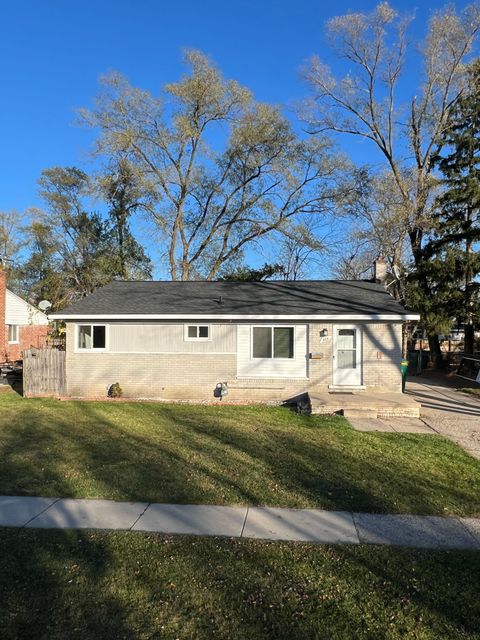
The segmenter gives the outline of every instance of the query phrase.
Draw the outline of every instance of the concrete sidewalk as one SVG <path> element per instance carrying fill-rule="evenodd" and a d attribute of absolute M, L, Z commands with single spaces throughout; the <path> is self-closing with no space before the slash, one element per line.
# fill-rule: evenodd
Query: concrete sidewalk
<path fill-rule="evenodd" d="M 425 548 L 462 549 L 480 549 L 480 518 L 453 518 L 430 516 L 392 515 L 265 507 L 157 504 L 101 500 L 6 496 L 0 496 L 0 526 L 34 528 L 127 530 L 173 534 L 186 534 L 274 540 L 306 541 L 320 543 L 378 544 Z"/>

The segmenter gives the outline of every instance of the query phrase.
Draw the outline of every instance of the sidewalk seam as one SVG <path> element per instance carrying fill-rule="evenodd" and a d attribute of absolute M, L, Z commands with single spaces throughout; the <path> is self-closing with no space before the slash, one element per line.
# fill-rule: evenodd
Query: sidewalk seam
<path fill-rule="evenodd" d="M 355 512 L 351 511 L 353 512 L 350 512 L 355 530 L 357 536 L 358 544 L 362 544 L 362 541 L 360 535 L 359 530 L 357 526 L 355 515 Z"/>
<path fill-rule="evenodd" d="M 24 528 L 31 522 L 44 513 L 59 501 L 63 499 L 61 498 L 56 498 L 51 504 L 46 507 L 41 511 L 31 518 L 25 523 L 19 528 Z"/>
<path fill-rule="evenodd" d="M 148 503 L 145 508 L 136 519 L 129 528 L 128 530 L 132 530 L 133 528 L 141 518 L 142 518 L 146 511 L 153 503 Z"/>
<path fill-rule="evenodd" d="M 242 538 L 244 533 L 244 531 L 246 524 L 247 519 L 249 512 L 250 505 L 247 505 L 245 516 L 241 532 L 239 537 Z"/>
<path fill-rule="evenodd" d="M 464 530 L 468 533 L 470 537 L 476 544 L 480 549 L 480 538 L 479 538 L 473 533 L 470 530 L 464 523 L 461 519 L 460 517 L 456 517 L 455 519 L 461 524 Z"/>
<path fill-rule="evenodd" d="M 423 422 L 427 427 L 433 430 L 436 434 L 441 436 L 442 434 L 425 419 L 426 418 L 419 417 L 419 420 Z"/>

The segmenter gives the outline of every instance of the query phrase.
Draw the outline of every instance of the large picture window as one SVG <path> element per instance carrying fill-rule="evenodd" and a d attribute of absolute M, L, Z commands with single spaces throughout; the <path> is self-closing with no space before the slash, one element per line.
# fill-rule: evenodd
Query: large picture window
<path fill-rule="evenodd" d="M 283 327 L 259 326 L 253 327 L 252 344 L 252 354 L 253 358 L 284 358 L 282 359 L 294 358 L 294 327 Z"/>
<path fill-rule="evenodd" d="M 81 350 L 85 350 L 106 349 L 106 325 L 78 325 L 78 340 L 77 347 Z"/>

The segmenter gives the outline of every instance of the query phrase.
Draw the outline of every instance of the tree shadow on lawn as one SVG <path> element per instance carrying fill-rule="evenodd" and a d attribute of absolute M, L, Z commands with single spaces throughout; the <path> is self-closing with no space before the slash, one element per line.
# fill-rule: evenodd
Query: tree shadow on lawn
<path fill-rule="evenodd" d="M 280 409 L 264 414 L 243 408 L 236 412 L 215 412 L 176 405 L 144 405 L 142 429 L 135 429 L 139 404 L 99 405 L 92 403 L 72 403 L 69 414 L 62 415 L 56 402 L 22 408 L 17 424 L 2 430 L 0 449 L 1 454 L 0 493 L 70 497 L 102 497 L 111 499 L 177 503 L 246 504 L 397 513 L 443 514 L 448 512 L 471 515 L 480 512 L 478 463 L 457 447 L 447 442 L 446 456 L 443 439 L 432 436 L 356 433 L 341 419 L 330 419 L 327 426 L 319 426 L 321 421 Z M 459 465 L 469 470 L 465 477 L 457 478 Z"/>
<path fill-rule="evenodd" d="M 243 640 L 247 638 L 291 639 L 392 640 L 403 638 L 434 640 L 478 637 L 480 626 L 480 607 L 477 592 L 480 575 L 480 552 L 455 552 L 302 544 L 198 538 L 184 536 L 170 537 L 137 533 L 78 532 L 0 529 L 0 626 L 3 640 L 115 639 L 136 640 L 155 638 L 209 640 L 214 637 Z"/>
<path fill-rule="evenodd" d="M 371 434 L 357 433 L 340 418 L 331 418 L 327 426 L 321 427 L 309 417 L 302 417 L 303 428 L 290 431 L 272 426 L 247 433 L 231 424 L 222 425 L 206 420 L 183 416 L 179 420 L 174 408 L 167 408 L 171 422 L 183 427 L 182 436 L 192 450 L 197 449 L 222 470 L 220 477 L 228 476 L 231 472 L 232 451 L 236 454 L 241 453 L 242 463 L 240 478 L 243 497 L 251 496 L 250 503 L 257 504 L 395 513 L 441 514 L 448 512 L 480 513 L 480 466 L 472 457 L 442 438 L 404 434 Z M 471 468 L 474 486 L 459 482 L 457 464 Z M 426 456 L 436 456 L 429 465 L 425 465 Z M 445 443 L 450 454 L 449 458 L 441 448 Z M 209 445 L 205 451 L 205 437 Z"/>
<path fill-rule="evenodd" d="M 480 577 L 480 553 L 475 551 L 445 551 L 363 546 L 253 541 L 219 541 L 211 542 L 207 557 L 182 546 L 186 561 L 193 570 L 193 574 L 205 581 L 204 589 L 215 590 L 215 599 L 226 608 L 235 600 L 235 594 L 242 594 L 242 619 L 261 625 L 267 638 L 380 638 L 452 638 L 480 634 L 480 601 L 477 596 Z"/>

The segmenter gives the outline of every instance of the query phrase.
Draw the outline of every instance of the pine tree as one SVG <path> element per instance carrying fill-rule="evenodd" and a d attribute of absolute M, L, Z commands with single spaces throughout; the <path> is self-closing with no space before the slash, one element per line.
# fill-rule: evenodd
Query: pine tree
<path fill-rule="evenodd" d="M 112 269 L 118 277 L 125 280 L 132 279 L 150 279 L 152 275 L 152 264 L 150 259 L 132 234 L 129 223 L 131 216 L 145 205 L 146 190 L 139 185 L 137 177 L 132 167 L 125 158 L 119 158 L 99 180 L 100 194 L 108 203 L 109 224 L 115 249 L 113 259 Z"/>
<path fill-rule="evenodd" d="M 465 353 L 472 354 L 474 350 L 474 332 L 480 318 L 479 284 L 477 277 L 480 273 L 480 253 L 477 246 L 480 241 L 480 59 L 476 59 L 469 69 L 470 83 L 467 91 L 462 94 L 452 109 L 442 140 L 443 155 L 436 157 L 434 161 L 441 173 L 444 190 L 437 200 L 437 209 L 434 217 L 435 229 L 433 236 L 425 247 L 422 271 L 431 284 L 431 298 L 427 305 L 429 312 L 439 320 L 454 319 L 465 324 Z"/>

